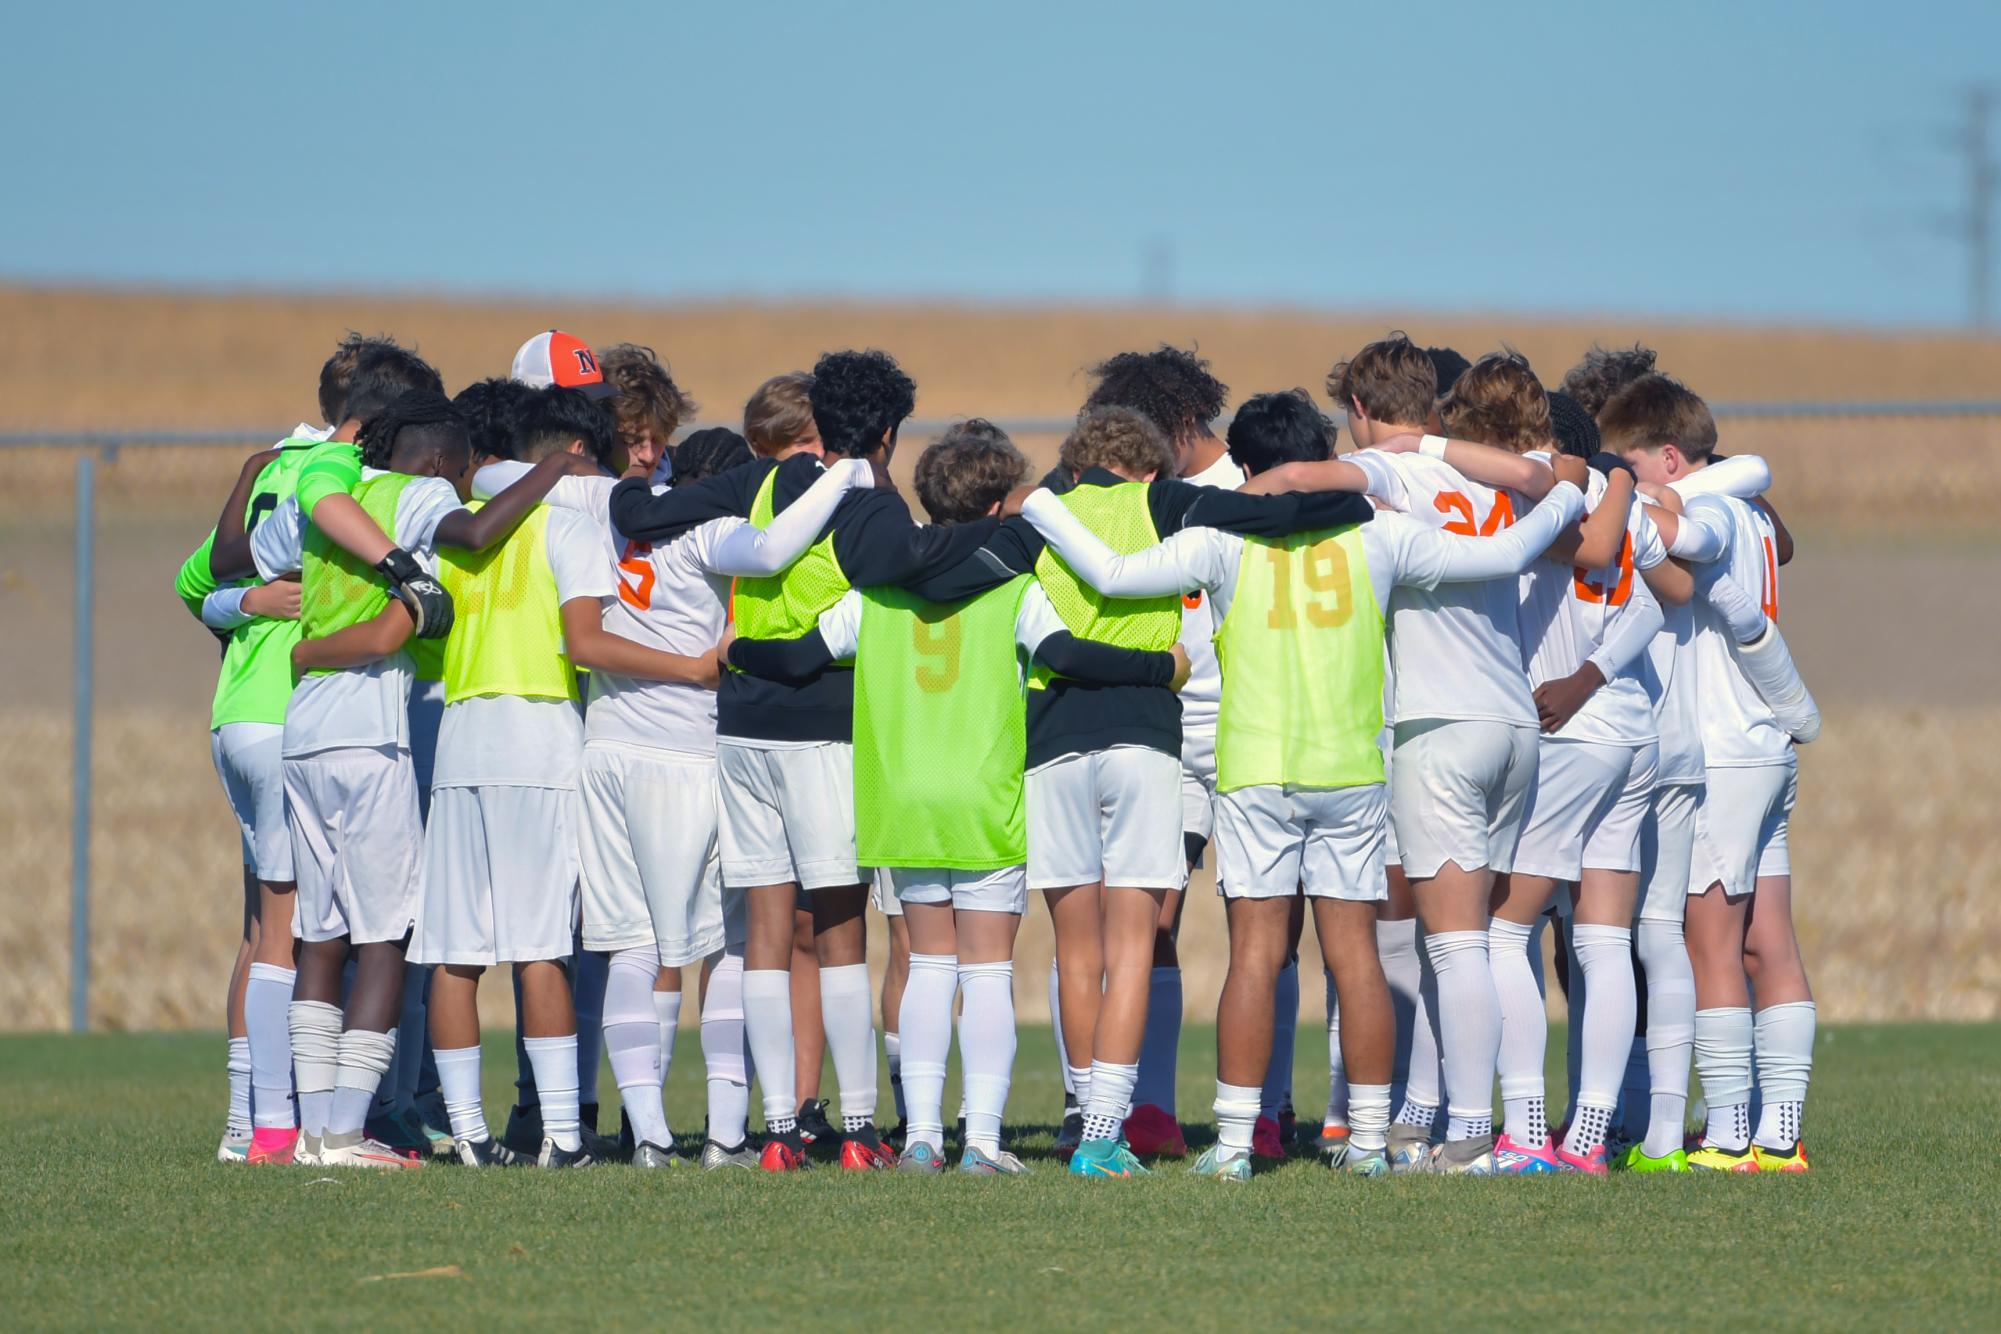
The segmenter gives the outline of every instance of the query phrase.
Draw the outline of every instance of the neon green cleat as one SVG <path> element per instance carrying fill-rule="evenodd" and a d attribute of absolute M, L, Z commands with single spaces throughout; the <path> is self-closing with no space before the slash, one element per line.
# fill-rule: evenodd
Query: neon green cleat
<path fill-rule="evenodd" d="M 1251 1179 L 1253 1172 L 1250 1152 L 1236 1151 L 1226 1157 L 1220 1145 L 1212 1145 L 1203 1151 L 1189 1171 L 1193 1175 L 1234 1182 L 1245 1182 Z"/>
<path fill-rule="evenodd" d="M 1757 1173 L 1760 1169 L 1752 1148 L 1748 1145 L 1742 1150 L 1732 1150 L 1705 1144 L 1686 1152 L 1686 1159 L 1691 1171 L 1741 1172 Z"/>
<path fill-rule="evenodd" d="M 1666 1155 L 1658 1157 L 1649 1156 L 1644 1151 L 1644 1144 L 1636 1142 L 1628 1147 L 1618 1160 L 1616 1166 L 1619 1170 L 1640 1173 L 1685 1173 L 1692 1170 L 1685 1151 L 1678 1147 Z"/>

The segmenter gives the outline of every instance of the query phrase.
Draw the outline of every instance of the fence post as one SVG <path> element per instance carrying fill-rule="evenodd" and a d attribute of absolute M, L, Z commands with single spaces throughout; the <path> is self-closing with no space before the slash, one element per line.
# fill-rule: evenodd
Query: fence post
<path fill-rule="evenodd" d="M 91 794 L 92 727 L 94 668 L 94 456 L 87 451 L 78 455 L 76 471 L 75 566 L 76 585 L 73 606 L 75 619 L 72 817 L 71 959 L 71 1028 L 74 1033 L 88 1029 Z"/>

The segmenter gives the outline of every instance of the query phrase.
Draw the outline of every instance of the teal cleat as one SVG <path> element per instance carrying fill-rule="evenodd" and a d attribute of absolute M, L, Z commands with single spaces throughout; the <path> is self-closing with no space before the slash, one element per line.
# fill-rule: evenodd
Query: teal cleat
<path fill-rule="evenodd" d="M 1067 1169 L 1070 1174 L 1087 1177 L 1122 1178 L 1152 1174 L 1127 1147 L 1117 1139 L 1084 1140 L 1072 1155 Z"/>
<path fill-rule="evenodd" d="M 1359 1150 L 1351 1147 L 1338 1169 L 1349 1174 L 1366 1177 L 1378 1177 L 1392 1175 L 1393 1168 L 1386 1150 Z"/>
<path fill-rule="evenodd" d="M 1220 1145 L 1212 1145 L 1203 1151 L 1189 1171 L 1193 1175 L 1231 1182 L 1245 1182 L 1250 1180 L 1253 1174 L 1251 1155 L 1248 1151 L 1237 1151 L 1226 1157 Z"/>

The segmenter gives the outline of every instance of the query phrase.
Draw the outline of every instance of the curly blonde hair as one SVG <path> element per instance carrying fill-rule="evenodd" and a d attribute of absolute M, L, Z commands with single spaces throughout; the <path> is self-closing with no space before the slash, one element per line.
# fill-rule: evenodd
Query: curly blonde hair
<path fill-rule="evenodd" d="M 1131 480 L 1173 475 L 1175 462 L 1174 450 L 1166 435 L 1150 418 L 1131 408 L 1117 407 L 1086 408 L 1079 416 L 1077 424 L 1062 443 L 1059 457 L 1062 465 L 1079 475 L 1092 468 L 1103 468 Z"/>
<path fill-rule="evenodd" d="M 1484 356 L 1460 376 L 1439 404 L 1440 419 L 1449 435 L 1521 453 L 1551 447 L 1553 438 L 1549 403 L 1545 391 L 1525 358 L 1510 349 Z"/>

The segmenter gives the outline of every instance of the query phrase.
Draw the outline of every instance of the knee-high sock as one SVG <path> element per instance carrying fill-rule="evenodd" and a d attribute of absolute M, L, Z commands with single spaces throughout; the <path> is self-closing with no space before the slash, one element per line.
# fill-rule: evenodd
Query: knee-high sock
<path fill-rule="evenodd" d="M 1066 1107 L 1078 1104 L 1078 1091 L 1073 1080 L 1073 1070 L 1065 1043 L 1061 1017 L 1059 972 L 1056 962 L 1052 957 L 1048 980 L 1048 1001 L 1054 1040 L 1066 1099 Z"/>
<path fill-rule="evenodd" d="M 1813 1001 L 1774 1004 L 1756 1013 L 1754 1028 L 1755 1057 L 1762 1107 L 1756 1140 L 1762 1147 L 1788 1151 L 1800 1138 L 1804 1104 L 1809 1084 L 1818 1014 Z"/>
<path fill-rule="evenodd" d="M 1432 933 L 1425 943 L 1436 976 L 1444 1075 L 1448 1099 L 1448 1138 L 1458 1140 L 1492 1133 L 1492 1099 L 1500 1036 L 1499 1004 L 1489 962 L 1486 930 Z"/>
<path fill-rule="evenodd" d="M 959 965 L 959 981 L 962 1003 L 959 1021 L 959 1040 L 967 1143 L 993 1155 L 999 1151 L 1001 1127 L 1017 1045 L 1013 990 L 1013 964 L 1006 962 Z"/>
<path fill-rule="evenodd" d="M 1529 964 L 1528 949 L 1535 932 L 1532 924 L 1519 924 L 1497 917 L 1490 922 L 1488 933 L 1490 964 L 1500 1009 L 1500 1042 L 1497 1066 L 1504 1111 L 1504 1131 L 1510 1139 L 1528 1147 L 1541 1147 L 1547 1138 L 1545 1073 L 1547 1022 L 1544 1001 Z"/>
<path fill-rule="evenodd" d="M 1420 929 L 1415 919 L 1383 924 L 1407 931 L 1411 964 L 1398 964 L 1394 972 L 1386 959 L 1386 976 L 1406 978 L 1405 983 L 1392 982 L 1394 1000 L 1399 986 L 1408 984 L 1411 1007 L 1408 1053 L 1398 1049 L 1405 1082 L 1401 1099 L 1392 1119 L 1401 1124 L 1431 1128 L 1435 1123 L 1438 1109 L 1442 1102 L 1442 1069 L 1437 1027 L 1437 980 L 1427 952 L 1422 946 Z"/>
<path fill-rule="evenodd" d="M 871 991 L 866 963 L 820 969 L 820 988 L 828 1048 L 832 1056 L 840 1095 L 843 1133 L 852 1133 L 873 1121 L 878 1097 L 878 1070 Z"/>
<path fill-rule="evenodd" d="M 337 1050 L 338 1062 L 326 1128 L 328 1135 L 357 1134 L 363 1130 L 370 1107 L 380 1087 L 393 1068 L 397 1035 L 395 1029 L 385 1033 L 350 1029 L 339 1035 Z"/>
<path fill-rule="evenodd" d="M 1752 1070 L 1753 1024 L 1749 1007 L 1722 1007 L 1698 1010 L 1694 1018 L 1694 1062 L 1703 1084 L 1708 1113 L 1704 1141 L 1710 1145 L 1736 1151 L 1748 1146 L 1750 1139 L 1749 1110 Z"/>
<path fill-rule="evenodd" d="M 657 950 L 651 945 L 617 952 L 610 958 L 602 1004 L 603 1041 L 635 1141 L 668 1149 L 673 1143 L 660 1096 L 665 1074 L 661 1059 L 661 1035 L 653 988 L 659 965 Z"/>
<path fill-rule="evenodd" d="M 683 993 L 679 991 L 663 992 L 655 990 L 652 994 L 654 1014 L 657 1026 L 663 1084 L 670 1075 L 678 1032 Z"/>
<path fill-rule="evenodd" d="M 484 1116 L 481 1087 L 481 1048 L 475 1045 L 459 1049 L 434 1048 L 433 1057 L 440 1081 L 440 1089 L 453 1136 L 460 1141 L 476 1142 L 491 1138 Z"/>
<path fill-rule="evenodd" d="M 1580 1082 L 1583 1058 L 1582 1047 L 1591 978 L 1586 976 L 1578 958 L 1573 919 L 1566 916 L 1559 920 L 1558 929 L 1562 931 L 1569 961 L 1566 994 L 1566 1072 L 1567 1084 L 1566 1121 L 1574 1122 L 1580 1094 Z"/>
<path fill-rule="evenodd" d="M 339 1064 L 339 1042 L 343 1015 L 338 1007 L 321 1002 L 293 1001 L 288 1011 L 295 1080 L 299 1102 L 302 1131 L 315 1138 L 325 1135 Z"/>
<path fill-rule="evenodd" d="M 577 1080 L 580 1103 L 595 1109 L 599 1101 L 599 1073 L 601 1053 L 601 1034 L 605 992 L 608 979 L 609 955 L 579 949 L 574 956 L 573 981 L 574 1004 L 577 1032 Z"/>
<path fill-rule="evenodd" d="M 1641 920 L 1638 929 L 1639 952 L 1647 977 L 1647 1019 L 1644 1045 L 1649 1072 L 1649 1114 L 1642 1152 L 1653 1157 L 1664 1157 L 1682 1145 L 1695 1021 L 1694 979 L 1680 921 Z"/>
<path fill-rule="evenodd" d="M 1604 1142 L 1634 1038 L 1636 996 L 1631 960 L 1631 929 L 1606 925 L 1576 924 L 1571 931 L 1573 975 L 1585 978 L 1585 1009 L 1582 1017 L 1577 1101 L 1573 1107 L 1565 1147 L 1570 1154 L 1585 1154 Z"/>
<path fill-rule="evenodd" d="M 1171 1115 L 1176 1111 L 1175 1087 L 1178 1074 L 1178 1044 L 1182 1027 L 1183 995 L 1182 974 L 1179 966 L 1155 966 L 1150 975 L 1148 1008 L 1139 1062 L 1139 1074 L 1133 1096 L 1135 1103 L 1157 1106 Z"/>
<path fill-rule="evenodd" d="M 296 978 L 295 970 L 265 963 L 253 963 L 249 970 L 245 999 L 246 1026 L 250 1045 L 253 1125 L 258 1128 L 290 1130 L 297 1123 L 289 1025 L 289 1005 Z"/>
<path fill-rule="evenodd" d="M 572 1152 L 581 1147 L 581 1128 L 577 1074 L 577 1036 L 573 1033 L 556 1036 L 524 1038 L 523 1043 L 533 1069 L 540 1102 L 543 1136 L 561 1149 Z"/>
<path fill-rule="evenodd" d="M 1378 952 L 1389 988 L 1393 1015 L 1395 1048 L 1393 1055 L 1391 1088 L 1393 1109 L 1403 1101 L 1409 1080 L 1416 1022 L 1420 1004 L 1420 968 L 1416 948 L 1416 924 L 1414 919 L 1403 921 L 1378 921 L 1376 925 Z"/>
<path fill-rule="evenodd" d="M 1293 1064 L 1295 1058 L 1300 997 L 1298 964 L 1296 959 L 1287 963 L 1278 973 L 1275 992 L 1273 1044 L 1261 1092 L 1261 1116 L 1275 1118 L 1290 1096 Z"/>
<path fill-rule="evenodd" d="M 794 1054 L 789 972 L 785 970 L 746 970 L 742 972 L 742 999 L 746 1034 L 762 1091 L 763 1112 L 768 1129 L 777 1134 L 791 1129 L 796 1122 Z"/>
<path fill-rule="evenodd" d="M 713 970 L 700 1014 L 700 1033 L 707 1083 L 708 1137 L 726 1148 L 735 1148 L 746 1141 L 749 1092 L 748 1047 L 745 1034 L 742 954 L 726 952 Z"/>
<path fill-rule="evenodd" d="M 912 953 L 898 1018 L 898 1028 L 903 1050 L 903 1080 L 909 1143 L 926 1143 L 934 1150 L 943 1150 L 943 1093 L 952 1035 L 952 1013 L 958 987 L 958 966 L 955 956 Z"/>
<path fill-rule="evenodd" d="M 240 1139 L 252 1133 L 251 1110 L 251 1087 L 252 1069 L 248 1036 L 229 1038 L 227 1048 L 227 1071 L 229 1097 L 226 1132 L 231 1137 Z"/>
<path fill-rule="evenodd" d="M 1347 1126 L 1348 1122 L 1349 1089 L 1340 1041 L 1340 1025 L 1337 991 L 1332 973 L 1323 970 L 1327 1024 L 1327 1038 L 1330 1073 L 1328 1101 L 1323 1120 L 1323 1127 Z"/>

